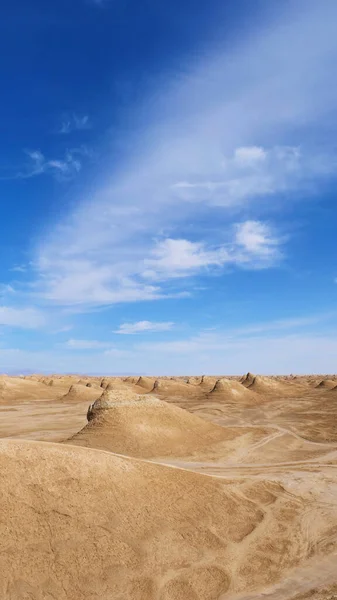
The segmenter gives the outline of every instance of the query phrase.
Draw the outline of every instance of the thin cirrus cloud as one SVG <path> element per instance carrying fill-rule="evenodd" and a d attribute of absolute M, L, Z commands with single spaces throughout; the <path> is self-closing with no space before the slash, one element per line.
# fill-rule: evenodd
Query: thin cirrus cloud
<path fill-rule="evenodd" d="M 44 280 L 44 289 L 38 293 L 42 293 L 44 298 L 62 305 L 103 305 L 161 299 L 170 296 L 185 297 L 188 292 L 163 289 L 162 284 L 177 279 L 186 278 L 203 272 L 208 273 L 213 268 L 221 269 L 226 266 L 236 266 L 240 268 L 266 268 L 280 260 L 282 254 L 280 248 L 282 241 L 276 235 L 268 224 L 255 221 L 249 221 L 233 225 L 226 244 L 212 246 L 204 242 L 192 242 L 188 240 L 166 238 L 149 246 L 116 247 L 114 256 L 113 247 L 108 263 L 102 265 L 92 260 L 85 260 L 79 257 L 72 261 L 61 256 L 57 264 L 54 257 L 47 255 L 40 258 L 40 268 L 46 275 L 48 286 Z M 70 247 L 65 247 L 66 254 Z"/>
<path fill-rule="evenodd" d="M 62 123 L 58 132 L 59 133 L 64 135 L 69 134 L 75 131 L 80 131 L 87 130 L 91 128 L 91 123 L 88 115 L 83 115 L 81 116 L 74 113 L 70 115 L 65 115 L 62 121 Z"/>
<path fill-rule="evenodd" d="M 57 179 L 67 179 L 80 172 L 82 167 L 82 163 L 79 157 L 80 152 L 76 149 L 67 151 L 65 155 L 60 159 L 47 159 L 40 150 L 25 151 L 29 161 L 25 169 L 16 176 L 24 179 L 47 174 Z"/>
<path fill-rule="evenodd" d="M 133 133 L 133 152 L 121 167 L 98 186 L 93 201 L 85 199 L 44 237 L 34 256 L 36 271 L 35 291 L 42 297 L 60 304 L 100 305 L 158 299 L 175 294 L 174 281 L 207 270 L 211 273 L 229 265 L 253 269 L 272 266 L 280 261 L 287 238 L 270 223 L 270 204 L 274 211 L 304 192 L 305 197 L 316 191 L 319 182 L 335 177 L 336 163 L 333 140 L 326 136 L 319 149 L 312 146 L 307 131 L 323 131 L 337 102 L 337 88 L 331 88 L 334 61 L 337 57 L 334 23 L 337 17 L 337 4 L 327 0 L 323 10 L 312 0 L 291 5 L 275 23 L 261 24 L 259 30 L 228 49 L 217 48 L 199 61 L 188 64 L 161 89 L 149 93 L 148 102 L 151 107 L 147 121 L 139 124 L 139 137 Z M 196 210 L 206 223 L 203 235 L 191 239 L 188 233 Z M 106 172 L 110 172 L 114 160 L 106 158 Z M 242 216 L 249 206 L 249 219 Z M 158 231 L 164 232 L 158 241 Z"/>
<path fill-rule="evenodd" d="M 191 336 L 186 338 L 182 338 L 169 341 L 149 342 L 142 342 L 136 346 L 138 350 L 158 351 L 166 354 L 175 353 L 179 353 L 183 354 L 191 352 L 199 353 L 210 351 L 219 351 L 233 348 L 238 350 L 246 345 L 247 341 L 252 340 L 257 340 L 262 343 L 262 339 L 273 340 L 274 332 L 285 331 L 284 335 L 288 336 L 289 339 L 296 336 L 309 336 L 312 340 L 315 336 L 323 338 L 326 334 L 322 329 L 325 323 L 331 330 L 331 323 L 336 322 L 336 311 L 333 312 L 325 312 L 304 316 L 297 316 L 290 318 L 265 321 L 254 323 L 247 323 L 245 327 L 208 330 L 202 330 Z M 304 327 L 305 333 L 299 333 Z"/>
<path fill-rule="evenodd" d="M 73 350 L 100 350 L 108 348 L 112 345 L 108 343 L 95 340 L 70 339 L 63 345 L 67 348 Z"/>
<path fill-rule="evenodd" d="M 59 158 L 47 158 L 39 149 L 29 150 L 25 150 L 26 160 L 24 164 L 18 168 L 5 169 L 0 177 L 0 180 L 13 180 L 28 179 L 44 175 L 48 175 L 59 181 L 68 180 L 80 172 L 82 168 L 82 157 L 90 154 L 85 147 L 80 147 L 67 150 L 63 156 Z M 13 267 L 13 269 L 19 271 L 19 267 Z"/>
<path fill-rule="evenodd" d="M 42 327 L 46 324 L 46 319 L 42 312 L 36 309 L 31 307 L 17 308 L 6 306 L 0 306 L 0 325 L 10 326 L 15 327 L 26 329 L 36 329 Z"/>
<path fill-rule="evenodd" d="M 222 373 L 225 367 L 226 372 L 238 375 L 248 371 L 267 374 L 282 374 L 291 373 L 304 374 L 310 372 L 334 372 L 334 362 L 337 350 L 337 344 L 335 336 L 319 334 L 296 333 L 292 334 L 285 333 L 277 336 L 258 335 L 234 340 L 215 338 L 208 338 L 204 336 L 164 343 L 147 343 L 139 344 L 139 356 L 146 356 L 146 361 L 156 369 L 156 365 L 164 364 L 165 374 L 175 373 L 183 375 L 205 371 L 210 374 Z"/>
<path fill-rule="evenodd" d="M 311 165 L 311 157 L 301 153 L 300 147 L 286 146 L 279 146 L 268 148 L 264 148 L 260 146 L 243 146 L 235 149 L 232 156 L 224 158 L 222 163 L 214 174 L 214 180 L 206 180 L 202 177 L 196 178 L 192 181 L 180 181 L 172 184 L 172 191 L 184 201 L 207 202 L 212 205 L 228 207 L 247 203 L 257 197 L 267 197 L 282 192 L 295 190 L 303 184 L 315 171 L 318 176 L 319 170 L 333 169 L 336 161 L 329 160 L 324 167 L 319 163 Z"/>
<path fill-rule="evenodd" d="M 125 335 L 130 335 L 142 333 L 150 333 L 168 331 L 172 329 L 175 323 L 171 322 L 152 322 L 144 320 L 145 321 L 141 321 L 132 323 L 124 323 L 120 325 L 118 329 L 113 332 L 115 333 Z"/>
<path fill-rule="evenodd" d="M 10 348 L 0 348 L 0 359 L 4 370 L 14 370 L 19 373 L 25 368 L 36 372 L 84 372 L 88 374 L 109 374 L 114 375 L 143 373 L 167 375 L 191 375 L 202 372 L 217 375 L 224 372 L 241 375 L 249 370 L 256 373 L 275 374 L 319 372 L 334 372 L 337 349 L 336 335 L 318 333 L 308 334 L 302 333 L 290 334 L 283 332 L 276 336 L 258 335 L 238 340 L 234 340 L 197 338 L 159 344 L 155 343 L 140 344 L 131 351 L 122 350 L 115 348 L 101 352 L 73 352 L 71 356 L 71 369 L 69 362 L 69 353 L 45 351 L 36 352 Z"/>
<path fill-rule="evenodd" d="M 14 272 L 25 273 L 27 270 L 27 266 L 23 264 L 24 265 L 17 265 L 13 266 L 10 270 Z"/>
<path fill-rule="evenodd" d="M 191 276 L 203 270 L 211 268 L 220 268 L 226 265 L 235 265 L 239 267 L 247 266 L 251 268 L 265 268 L 276 262 L 281 256 L 280 248 L 282 240 L 276 236 L 268 224 L 253 220 L 240 223 L 234 225 L 233 234 L 227 244 L 216 246 L 208 246 L 203 242 L 193 242 L 183 239 L 166 239 L 159 242 L 152 251 L 152 257 L 143 261 L 147 268 L 143 274 L 144 278 L 157 280 Z"/>

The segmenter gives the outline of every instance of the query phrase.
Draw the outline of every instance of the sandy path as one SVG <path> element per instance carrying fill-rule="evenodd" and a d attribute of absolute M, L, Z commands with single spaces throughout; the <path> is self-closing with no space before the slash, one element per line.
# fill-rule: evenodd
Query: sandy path
<path fill-rule="evenodd" d="M 47 401 L 40 400 L 39 402 L 33 402 L 29 401 L 13 405 L 0 407 L 0 438 L 12 438 L 38 440 L 59 441 L 74 434 L 85 425 L 86 421 L 87 403 L 80 402 L 76 403 L 63 403 L 49 400 Z"/>
<path fill-rule="evenodd" d="M 328 586 L 336 582 L 337 566 L 337 552 L 328 556 L 312 559 L 307 561 L 306 565 L 289 571 L 281 582 L 270 587 L 264 589 L 263 592 L 247 594 L 239 594 L 231 597 L 231 600 L 289 600 L 293 599 L 300 594 L 308 594 L 310 598 L 312 595 L 312 590 L 318 588 Z M 223 600 L 228 599 L 228 595 L 222 595 L 219 600 Z M 332 595 L 331 600 L 336 597 Z"/>

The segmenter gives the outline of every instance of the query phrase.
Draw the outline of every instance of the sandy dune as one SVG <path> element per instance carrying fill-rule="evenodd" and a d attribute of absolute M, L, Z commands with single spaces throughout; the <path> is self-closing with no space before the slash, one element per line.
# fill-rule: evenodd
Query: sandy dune
<path fill-rule="evenodd" d="M 111 451 L 120 454 L 143 458 L 157 458 L 169 456 L 180 457 L 220 454 L 220 456 L 226 454 L 226 442 L 236 437 L 235 431 L 226 430 L 222 427 L 204 420 L 178 407 L 151 396 L 141 396 L 129 391 L 116 392 L 106 390 L 101 397 L 90 408 L 88 412 L 89 423 L 78 433 L 70 439 L 68 443 Z"/>
<path fill-rule="evenodd" d="M 256 599 L 331 600 L 337 592 L 337 381 L 335 376 L 277 377 L 256 376 L 249 373 L 245 377 L 142 378 L 91 378 L 84 376 L 33 376 L 22 378 L 0 377 L 0 471 L 1 475 L 0 598 L 6 600 L 185 600 Z"/>
<path fill-rule="evenodd" d="M 58 397 L 60 393 L 60 389 L 66 391 L 66 387 L 63 382 L 59 384 L 59 388 L 57 391 L 54 386 L 46 385 L 41 381 L 30 380 L 12 377 L 0 376 L 0 404 L 6 404 L 11 401 L 15 402 L 19 400 L 29 401 L 31 400 L 50 399 L 54 399 Z"/>
<path fill-rule="evenodd" d="M 308 529 L 310 519 L 319 512 L 304 494 L 291 493 L 274 481 L 224 480 L 98 451 L 36 442 L 7 441 L 0 444 L 0 465 L 2 476 L 1 547 L 1 577 L 7 576 L 2 589 L 6 597 L 31 597 L 41 599 L 49 592 L 59 599 L 106 598 L 214 599 L 225 593 L 237 592 L 276 581 L 284 569 L 291 567 L 310 556 L 311 546 L 317 535 L 327 536 L 337 522 L 337 511 L 319 513 L 320 518 L 311 533 Z"/>
<path fill-rule="evenodd" d="M 102 387 L 91 386 L 89 387 L 85 385 L 81 384 L 74 384 L 70 386 L 70 387 L 67 393 L 63 396 L 61 398 L 62 401 L 67 402 L 72 401 L 91 402 L 99 398 L 102 393 Z"/>
<path fill-rule="evenodd" d="M 230 380 L 225 378 L 220 378 L 222 379 L 217 380 L 214 386 L 210 392 L 210 397 L 217 396 L 218 401 L 221 399 L 227 402 L 241 403 L 249 405 L 252 405 L 261 403 L 261 396 L 255 393 L 250 387 L 246 388 L 242 383 Z"/>

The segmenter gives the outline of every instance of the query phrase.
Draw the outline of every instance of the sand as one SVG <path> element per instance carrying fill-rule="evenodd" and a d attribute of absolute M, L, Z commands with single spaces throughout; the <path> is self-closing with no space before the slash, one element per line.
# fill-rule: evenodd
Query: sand
<path fill-rule="evenodd" d="M 250 386 L 247 388 L 240 382 L 230 380 L 226 378 L 222 378 L 217 380 L 210 392 L 210 398 L 216 397 L 218 401 L 221 399 L 226 402 L 243 403 L 243 404 L 252 405 L 261 403 L 261 397 L 252 391 Z"/>
<path fill-rule="evenodd" d="M 335 375 L 275 378 L 249 374 L 243 377 L 145 378 L 90 378 L 86 376 L 33 376 L 22 378 L 0 377 L 0 444 L 0 598 L 6 600 L 214 600 L 225 599 L 330 600 L 337 594 L 337 396 Z"/>
<path fill-rule="evenodd" d="M 99 398 L 102 392 L 102 388 L 95 386 L 88 386 L 82 383 L 83 384 L 75 384 L 71 385 L 68 391 L 65 395 L 61 397 L 61 400 L 65 402 L 74 401 L 79 401 L 83 402 L 85 401 L 90 402 Z"/>
<path fill-rule="evenodd" d="M 106 390 L 99 399 L 88 410 L 88 424 L 78 433 L 70 438 L 67 443 L 105 450 L 124 455 L 143 458 L 184 457 L 200 456 L 200 451 L 204 456 L 212 456 L 216 454 L 223 456 L 227 450 L 226 443 L 236 437 L 237 433 L 232 431 L 226 431 L 223 427 L 206 421 L 178 407 L 160 400 L 152 396 L 140 396 L 131 391 L 110 391 Z"/>

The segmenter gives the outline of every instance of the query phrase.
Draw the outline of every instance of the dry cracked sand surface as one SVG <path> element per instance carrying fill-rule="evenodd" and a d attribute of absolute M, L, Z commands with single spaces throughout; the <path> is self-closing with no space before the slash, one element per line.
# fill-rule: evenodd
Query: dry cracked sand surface
<path fill-rule="evenodd" d="M 139 378 L 106 378 L 58 376 L 0 377 L 0 598 L 4 600 L 216 600 L 224 599 L 311 600 L 334 600 L 337 596 L 337 377 L 262 377 L 249 374 L 243 377 Z"/>

